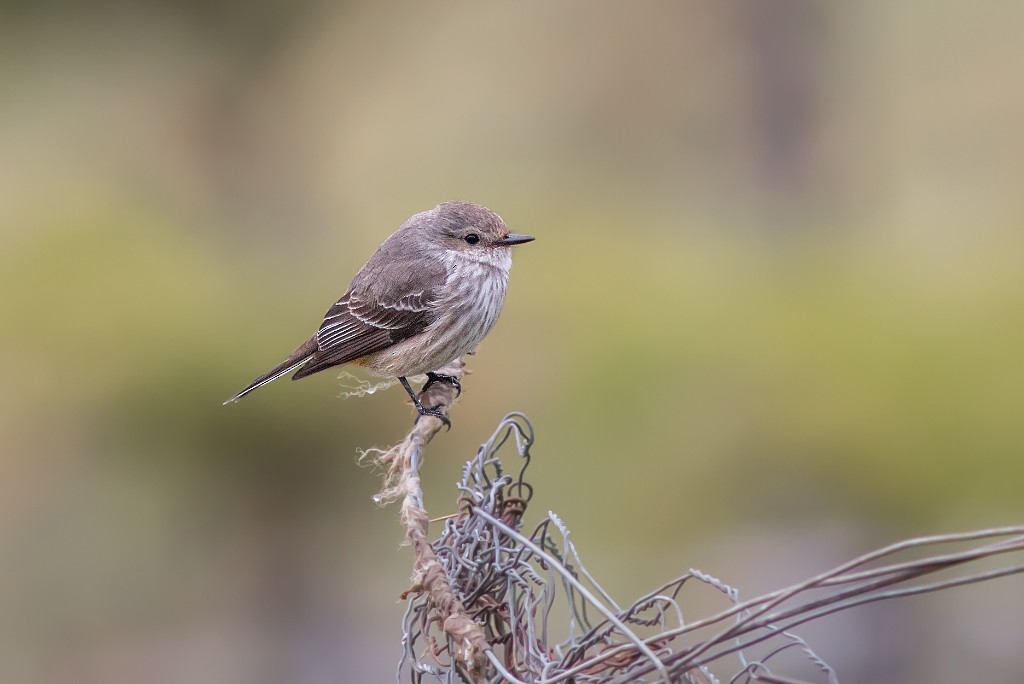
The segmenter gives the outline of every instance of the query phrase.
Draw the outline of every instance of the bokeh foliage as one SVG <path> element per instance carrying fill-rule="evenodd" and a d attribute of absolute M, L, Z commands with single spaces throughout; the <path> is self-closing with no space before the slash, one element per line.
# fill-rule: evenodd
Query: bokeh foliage
<path fill-rule="evenodd" d="M 428 496 L 447 503 L 459 465 L 508 409 L 528 412 L 539 433 L 534 481 L 620 596 L 699 564 L 738 586 L 770 576 L 791 579 L 898 536 L 1014 521 L 1022 514 L 1024 285 L 1023 89 L 1014 69 L 1024 55 L 1014 31 L 1021 10 L 982 13 L 953 4 L 777 2 L 770 12 L 742 2 L 542 3 L 516 5 L 278 4 L 5 4 L 0 39 L 0 329 L 0 678 L 6 681 L 321 681 L 316 673 L 342 671 L 377 681 L 391 671 L 398 594 L 407 574 L 392 513 L 373 508 L 374 476 L 352 464 L 357 449 L 395 440 L 412 417 L 398 390 L 346 401 L 330 372 L 295 385 L 282 380 L 234 407 L 219 402 L 300 343 L 375 246 L 409 214 L 454 196 L 484 202 L 538 241 L 518 250 L 506 313 L 474 359 L 452 432 L 438 441 L 426 470 Z M 869 618 L 844 633 L 828 660 L 892 662 L 887 681 L 925 681 L 899 646 L 878 643 Z M 767 549 L 800 549 L 751 564 L 727 552 L 756 538 Z M 649 569 L 615 566 L 623 548 L 651 553 Z M 989 620 L 1004 626 L 1013 622 L 1009 604 Z M 801 531 L 825 544 L 798 544 Z"/>

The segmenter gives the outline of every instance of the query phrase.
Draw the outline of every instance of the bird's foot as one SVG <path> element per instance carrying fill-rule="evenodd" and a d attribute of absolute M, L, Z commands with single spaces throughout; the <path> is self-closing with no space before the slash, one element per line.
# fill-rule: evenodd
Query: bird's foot
<path fill-rule="evenodd" d="M 450 420 L 439 407 L 425 407 L 417 401 L 416 404 L 416 408 L 419 415 L 416 420 L 417 422 L 420 416 L 430 416 L 438 418 L 446 426 L 447 430 L 450 430 L 452 425 Z"/>
<path fill-rule="evenodd" d="M 419 417 L 427 415 L 435 417 L 442 421 L 449 431 L 451 428 L 451 420 L 443 413 L 439 407 L 424 407 L 417 396 L 413 391 L 407 379 L 403 376 L 398 378 L 403 387 L 409 396 L 419 415 L 416 420 L 418 421 Z M 453 381 L 458 389 L 458 382 L 456 378 L 441 374 L 428 373 L 428 381 L 421 392 L 425 391 L 431 382 L 436 381 Z"/>
<path fill-rule="evenodd" d="M 453 387 L 457 390 L 456 399 L 460 396 L 462 391 L 460 382 L 457 377 L 450 375 L 432 372 L 426 372 L 427 378 L 428 378 L 421 391 L 425 391 L 436 382 L 443 382 Z"/>

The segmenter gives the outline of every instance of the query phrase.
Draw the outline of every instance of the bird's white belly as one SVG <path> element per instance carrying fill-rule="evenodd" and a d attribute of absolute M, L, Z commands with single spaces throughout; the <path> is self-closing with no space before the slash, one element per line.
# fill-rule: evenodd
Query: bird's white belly
<path fill-rule="evenodd" d="M 448 298 L 439 304 L 439 317 L 422 332 L 398 343 L 387 349 L 364 357 L 360 363 L 377 376 L 400 377 L 420 374 L 437 369 L 477 347 L 496 322 L 503 306 L 507 285 L 507 271 L 487 264 L 471 262 L 460 264 L 453 268 L 445 289 L 451 292 Z"/>

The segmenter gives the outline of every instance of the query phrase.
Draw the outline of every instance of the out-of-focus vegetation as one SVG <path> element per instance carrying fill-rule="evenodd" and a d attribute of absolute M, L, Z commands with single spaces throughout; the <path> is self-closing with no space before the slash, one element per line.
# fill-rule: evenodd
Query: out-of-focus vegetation
<path fill-rule="evenodd" d="M 0 540 L 0 680 L 7 682 L 256 682 L 385 681 L 397 656 L 398 595 L 409 573 L 393 511 L 374 508 L 375 475 L 354 464 L 355 450 L 396 440 L 412 416 L 399 389 L 346 401 L 332 372 L 295 384 L 281 380 L 233 407 L 221 402 L 300 343 L 378 243 L 408 215 L 451 197 L 479 200 L 539 240 L 518 250 L 505 314 L 476 357 L 452 431 L 435 443 L 425 477 L 432 513 L 452 507 L 457 469 L 507 410 L 525 410 L 538 429 L 535 505 L 561 513 L 594 570 L 625 598 L 687 567 L 700 567 L 754 594 L 902 536 L 1019 521 L 1023 511 L 1024 159 L 1021 9 L 952 3 L 679 2 L 607 3 L 151 3 L 4 3 L 0 32 Z M 1020 678 L 1021 591 L 1008 584 L 862 611 L 819 627 L 815 647 L 850 681 L 915 682 Z M 647 568 L 620 565 L 639 549 L 651 557 Z"/>

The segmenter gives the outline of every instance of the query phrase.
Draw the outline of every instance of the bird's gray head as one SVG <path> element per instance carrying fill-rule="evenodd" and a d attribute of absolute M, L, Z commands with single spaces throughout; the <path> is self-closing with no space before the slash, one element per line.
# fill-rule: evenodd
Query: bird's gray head
<path fill-rule="evenodd" d="M 440 204 L 428 211 L 416 215 L 410 220 L 431 242 L 455 258 L 465 258 L 507 268 L 510 263 L 510 247 L 531 241 L 534 237 L 510 233 L 501 216 L 481 205 L 463 201 L 448 201 Z"/>

